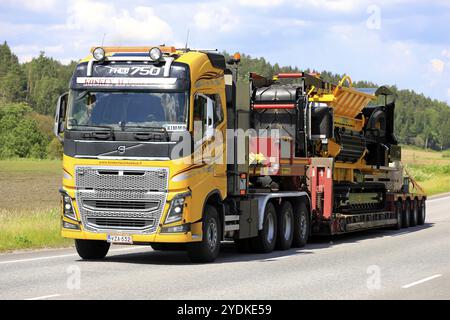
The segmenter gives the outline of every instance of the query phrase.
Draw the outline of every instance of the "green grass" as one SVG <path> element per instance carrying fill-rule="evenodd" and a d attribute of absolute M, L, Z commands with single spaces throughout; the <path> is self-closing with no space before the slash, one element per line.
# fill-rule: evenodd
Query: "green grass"
<path fill-rule="evenodd" d="M 402 161 L 409 173 L 419 184 L 426 192 L 428 196 L 434 195 L 442 193 L 450 192 L 450 151 L 439 152 L 437 151 L 420 149 L 416 147 L 402 146 Z"/>
<path fill-rule="evenodd" d="M 16 159 L 0 160 L 0 252 L 21 249 L 63 247 L 71 245 L 73 241 L 60 237 L 60 217 L 59 213 L 60 197 L 58 190 L 62 181 L 62 162 L 57 160 Z"/>
<path fill-rule="evenodd" d="M 20 249 L 65 247 L 70 245 L 74 242 L 69 239 L 65 239 L 60 236 L 60 217 L 58 209 L 42 211 L 17 211 L 13 212 L 4 210 L 0 210 L 0 252 L 15 250 Z"/>

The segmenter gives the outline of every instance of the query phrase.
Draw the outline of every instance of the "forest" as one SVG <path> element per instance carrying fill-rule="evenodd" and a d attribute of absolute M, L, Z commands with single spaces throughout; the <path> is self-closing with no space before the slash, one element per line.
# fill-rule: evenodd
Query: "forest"
<path fill-rule="evenodd" d="M 61 156 L 61 146 L 58 140 L 52 135 L 53 117 L 58 96 L 67 91 L 71 75 L 76 65 L 75 61 L 65 65 L 41 52 L 39 56 L 26 63 L 20 63 L 18 58 L 5 41 L 0 47 L 0 158 L 57 158 Z M 396 96 L 395 134 L 400 143 L 438 150 L 444 150 L 450 148 L 450 109 L 447 103 L 428 98 L 423 95 L 412 90 L 400 90 L 393 84 L 389 86 Z M 246 79 L 250 71 L 266 76 L 272 76 L 281 72 L 300 72 L 296 67 L 282 67 L 277 64 L 272 65 L 263 58 L 254 58 L 248 55 L 242 54 L 239 70 L 242 79 Z M 344 76 L 327 71 L 301 70 L 307 72 L 320 73 L 323 78 L 336 84 Z M 361 80 L 354 82 L 354 87 L 377 87 L 377 84 Z"/>

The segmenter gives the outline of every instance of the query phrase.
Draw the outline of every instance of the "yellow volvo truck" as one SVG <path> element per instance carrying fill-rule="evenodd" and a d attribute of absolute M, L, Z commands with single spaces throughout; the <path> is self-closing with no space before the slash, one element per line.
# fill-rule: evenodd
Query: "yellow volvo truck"
<path fill-rule="evenodd" d="M 64 143 L 62 198 L 62 236 L 75 239 L 76 248 L 82 259 L 100 259 L 106 256 L 111 243 L 151 245 L 155 250 L 185 249 L 193 262 L 211 262 L 217 258 L 222 240 L 233 240 L 241 251 L 269 252 L 303 246 L 311 234 L 336 234 L 371 228 L 388 227 L 400 228 L 425 222 L 425 194 L 411 177 L 403 177 L 399 149 L 393 133 L 394 102 L 388 101 L 389 91 L 383 87 L 373 92 L 362 92 L 341 83 L 336 86 L 310 74 L 281 74 L 271 80 L 251 73 L 248 82 L 237 82 L 239 55 L 227 61 L 219 52 L 158 46 L 154 47 L 93 47 L 89 56 L 78 63 L 70 83 L 70 91 L 59 98 L 55 118 L 55 135 Z"/>

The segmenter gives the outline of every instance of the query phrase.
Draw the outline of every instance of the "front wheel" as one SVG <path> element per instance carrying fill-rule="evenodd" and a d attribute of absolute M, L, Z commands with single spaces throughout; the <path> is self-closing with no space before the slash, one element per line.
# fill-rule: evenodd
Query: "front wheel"
<path fill-rule="evenodd" d="M 221 231 L 221 225 L 218 214 L 217 209 L 210 205 L 206 205 L 205 212 L 203 220 L 203 230 L 202 241 L 198 242 L 189 243 L 187 248 L 189 258 L 193 262 L 203 263 L 212 262 L 218 257 L 220 251 Z"/>
<path fill-rule="evenodd" d="M 106 256 L 108 252 L 111 244 L 105 241 L 92 240 L 88 240 L 76 239 L 75 244 L 77 252 L 82 259 L 87 260 L 98 260 L 102 259 Z"/>

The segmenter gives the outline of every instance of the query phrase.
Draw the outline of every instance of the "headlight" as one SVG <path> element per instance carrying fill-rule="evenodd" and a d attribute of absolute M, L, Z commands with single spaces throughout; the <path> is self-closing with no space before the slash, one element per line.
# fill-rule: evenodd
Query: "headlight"
<path fill-rule="evenodd" d="M 190 193 L 186 193 L 184 194 L 180 194 L 174 197 L 171 203 L 168 214 L 167 215 L 165 220 L 165 224 L 167 224 L 175 222 L 182 220 L 183 213 L 185 202 L 185 198 L 190 195 Z"/>
<path fill-rule="evenodd" d="M 96 61 L 101 61 L 105 59 L 105 50 L 103 48 L 99 47 L 95 49 L 94 48 L 93 55 L 94 59 L 98 60 Z"/>
<path fill-rule="evenodd" d="M 149 52 L 149 54 L 150 58 L 154 61 L 157 61 L 161 59 L 162 55 L 162 51 L 157 47 L 153 47 Z"/>
<path fill-rule="evenodd" d="M 75 221 L 77 221 L 77 220 L 74 208 L 73 207 L 73 203 L 71 198 L 66 192 L 61 190 L 60 192 L 61 192 L 63 199 L 63 212 L 64 216 Z"/>

